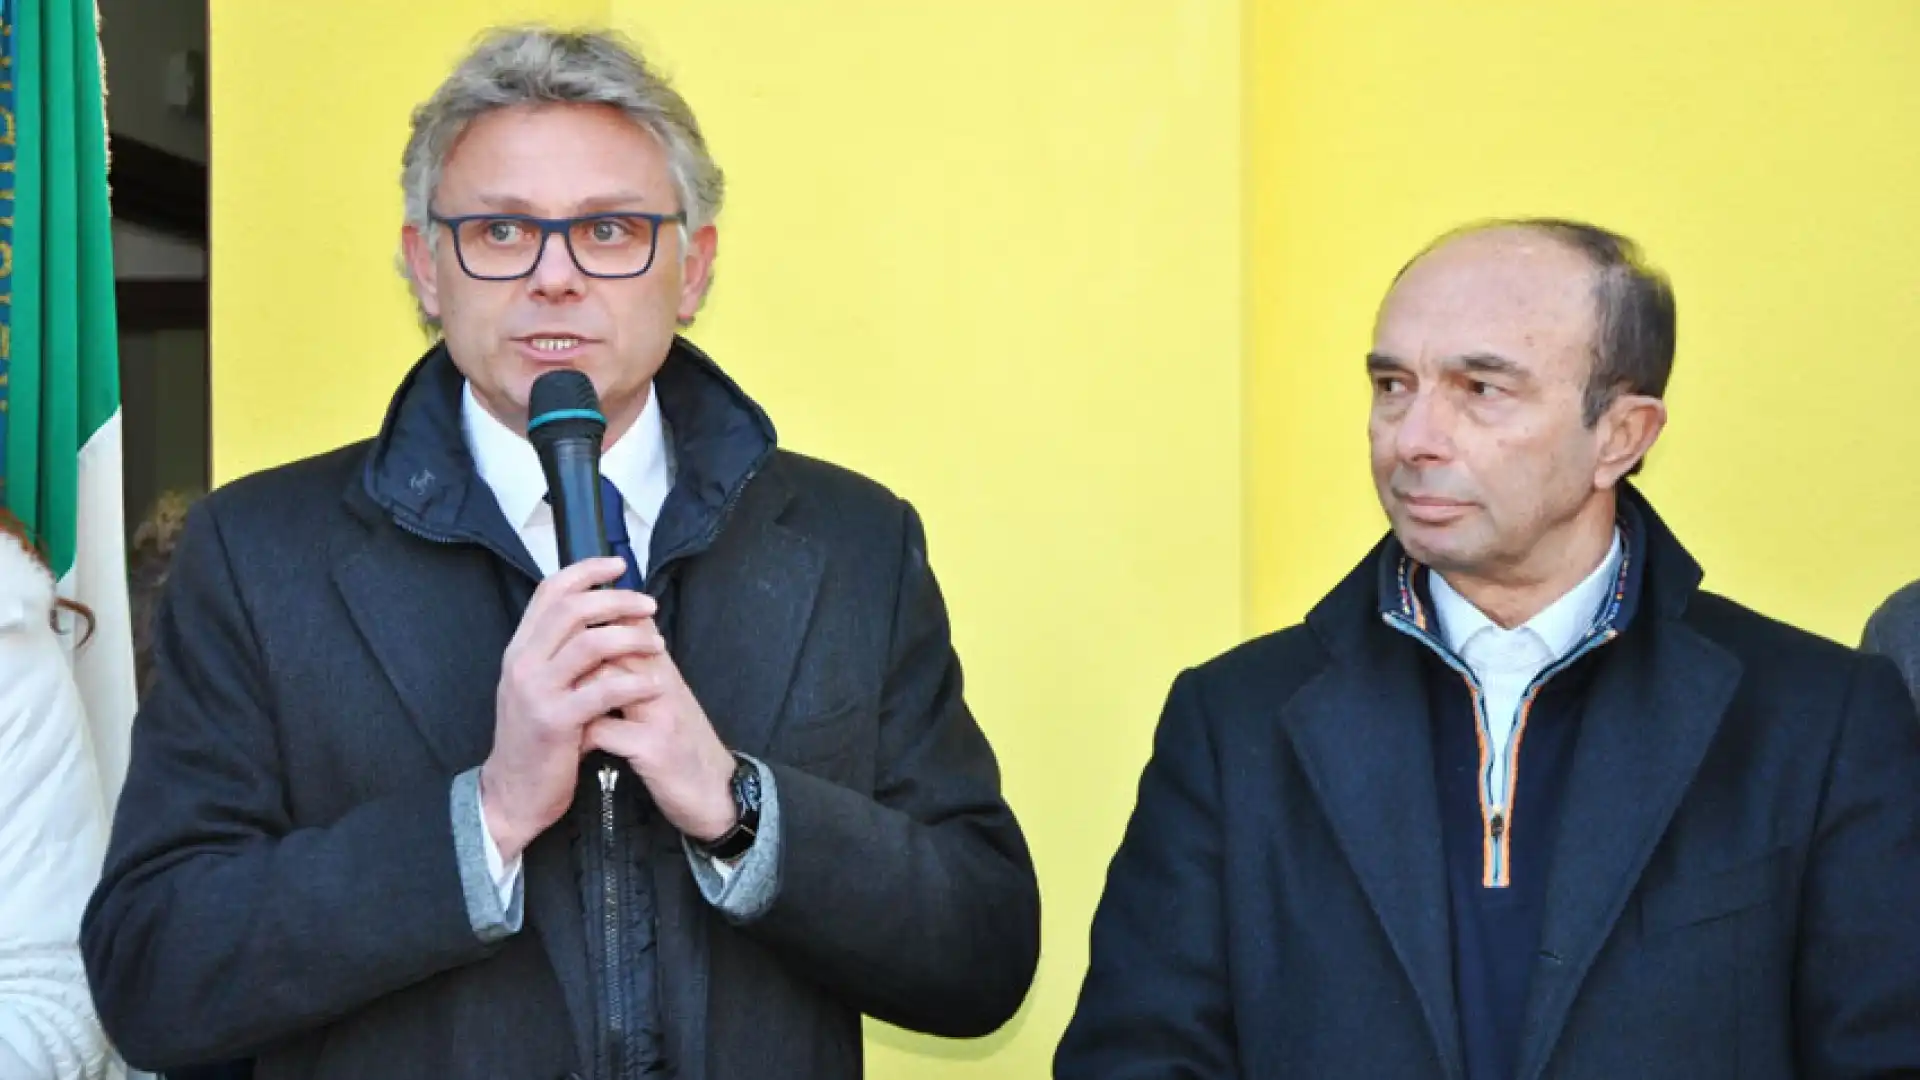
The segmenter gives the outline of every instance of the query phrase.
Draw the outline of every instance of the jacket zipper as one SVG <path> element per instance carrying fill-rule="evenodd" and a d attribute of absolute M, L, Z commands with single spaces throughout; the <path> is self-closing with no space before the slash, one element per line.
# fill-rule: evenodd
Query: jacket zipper
<path fill-rule="evenodd" d="M 1523 729 L 1517 722 L 1508 734 L 1505 761 L 1508 776 L 1504 801 L 1495 806 L 1490 795 L 1494 759 L 1490 751 L 1483 755 L 1477 795 L 1483 819 L 1483 885 L 1503 889 L 1511 879 L 1509 840 L 1517 786 L 1513 781 L 1514 767 L 1513 748 Z M 1485 695 L 1476 677 L 1445 645 L 1400 615 L 1389 612 L 1382 617 L 1391 626 L 1431 649 L 1465 681 L 1474 699 L 1475 721 L 1484 733 L 1491 728 L 1485 713 Z M 1581 645 L 1537 674 L 1519 698 L 1517 710 L 1525 716 L 1548 681 L 1598 647 L 1613 639 L 1619 631 L 1610 627 L 1600 634 L 1590 634 Z"/>
<path fill-rule="evenodd" d="M 399 512 L 390 510 L 389 517 L 402 531 L 423 540 L 445 546 L 455 546 L 463 544 L 471 544 L 482 548 L 539 583 L 540 575 L 519 562 L 510 554 L 479 536 L 458 536 L 431 532 L 406 520 Z"/>
<path fill-rule="evenodd" d="M 617 765 L 605 764 L 598 769 L 601 798 L 601 828 L 604 950 L 602 970 L 606 1000 L 606 1080 L 618 1080 L 626 1076 L 627 1035 L 625 1029 L 626 1002 L 620 978 L 621 964 L 621 891 L 623 884 L 619 871 L 621 862 L 618 851 L 616 790 L 620 773 Z"/>
<path fill-rule="evenodd" d="M 393 522 L 404 531 L 421 539 L 444 545 L 451 545 L 459 542 L 458 538 L 448 535 L 428 532 L 423 528 L 412 524 L 397 513 L 390 513 L 390 517 Z M 491 551 L 491 545 L 483 545 L 488 546 Z"/>
<path fill-rule="evenodd" d="M 1488 788 L 1493 760 L 1490 748 L 1483 749 L 1477 787 L 1477 800 L 1481 810 L 1483 833 L 1483 883 L 1496 882 L 1500 888 L 1506 880 L 1505 840 L 1508 828 L 1507 816 L 1491 805 Z M 1428 648 L 1461 677 L 1468 687 L 1473 705 L 1477 727 L 1484 733 L 1490 726 L 1485 713 L 1486 703 L 1485 694 L 1470 669 L 1439 641 L 1402 616 L 1390 612 L 1382 614 L 1387 624 Z"/>

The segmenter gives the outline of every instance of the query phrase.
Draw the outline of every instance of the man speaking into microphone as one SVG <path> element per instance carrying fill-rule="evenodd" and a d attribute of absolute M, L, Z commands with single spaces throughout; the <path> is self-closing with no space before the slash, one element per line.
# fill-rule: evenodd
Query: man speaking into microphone
<path fill-rule="evenodd" d="M 416 113 L 403 161 L 403 260 L 423 320 L 440 338 L 404 379 L 375 438 L 228 485 L 198 505 L 182 539 L 155 633 L 156 684 L 136 723 L 132 765 L 82 940 L 102 1022 L 131 1063 L 153 1070 L 252 1058 L 257 1078 L 465 1077 L 726 1080 L 859 1077 L 863 1014 L 926 1033 L 979 1037 L 1008 1021 L 1030 987 L 1039 948 L 1037 881 L 989 747 L 963 701 L 961 674 L 915 512 L 871 480 L 778 448 L 765 412 L 676 329 L 692 321 L 712 280 L 722 180 L 687 104 L 629 48 L 611 36 L 522 29 L 487 36 Z"/>

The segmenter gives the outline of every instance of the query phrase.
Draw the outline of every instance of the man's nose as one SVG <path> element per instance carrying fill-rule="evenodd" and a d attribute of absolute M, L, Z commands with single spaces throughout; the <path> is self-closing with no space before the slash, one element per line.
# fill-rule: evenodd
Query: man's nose
<path fill-rule="evenodd" d="M 1451 436 L 1453 418 L 1451 409 L 1436 394 L 1421 392 L 1416 395 L 1398 422 L 1395 432 L 1395 450 L 1401 461 L 1424 462 L 1444 460 L 1450 457 L 1453 450 Z"/>
<path fill-rule="evenodd" d="M 530 292 L 550 298 L 580 293 L 584 276 L 576 266 L 565 236 L 557 231 L 545 237 L 535 265 L 528 279 Z"/>

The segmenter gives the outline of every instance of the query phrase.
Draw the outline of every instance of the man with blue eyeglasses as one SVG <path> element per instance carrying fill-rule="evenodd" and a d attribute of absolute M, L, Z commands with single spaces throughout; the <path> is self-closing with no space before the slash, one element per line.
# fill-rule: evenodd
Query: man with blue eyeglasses
<path fill-rule="evenodd" d="M 988 743 L 971 716 L 919 520 L 909 505 L 864 477 L 778 448 L 767 414 L 679 331 L 701 308 L 714 266 L 722 180 L 687 104 L 625 44 L 608 35 L 520 29 L 487 36 L 417 112 L 403 162 L 403 265 L 434 345 L 405 378 L 375 439 L 237 482 L 198 503 L 180 542 L 154 637 L 154 684 L 137 720 L 132 767 L 83 941 L 103 1024 L 131 1063 L 163 1070 L 252 1058 L 256 1077 L 843 1078 L 862 1074 L 862 1014 L 946 1037 L 984 1036 L 1009 1020 L 1027 993 L 1039 955 L 1038 885 Z M 590 379 L 606 424 L 599 506 L 613 557 L 561 566 L 544 471 L 527 437 L 532 384 L 561 369 Z"/>

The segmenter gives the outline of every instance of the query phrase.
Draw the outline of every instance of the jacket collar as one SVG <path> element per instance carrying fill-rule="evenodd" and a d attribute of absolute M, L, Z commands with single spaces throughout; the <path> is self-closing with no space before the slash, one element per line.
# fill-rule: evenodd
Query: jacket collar
<path fill-rule="evenodd" d="M 1381 580 L 1379 596 L 1380 614 L 1389 624 L 1413 634 L 1444 655 L 1454 652 L 1445 642 L 1432 593 L 1433 571 L 1411 557 L 1397 539 L 1389 536 L 1378 561 Z M 1632 621 L 1640 596 L 1647 536 L 1644 514 L 1630 501 L 1621 499 L 1616 514 L 1616 530 L 1622 550 L 1604 599 L 1590 614 L 1590 622 L 1576 634 L 1575 649 L 1594 639 L 1609 639 L 1623 631 Z"/>
<path fill-rule="evenodd" d="M 502 515 L 496 499 L 480 479 L 463 433 L 460 404 L 464 381 L 442 342 L 435 344 L 407 375 L 392 399 L 352 499 L 363 498 L 404 529 L 435 541 L 481 543 L 538 576 L 516 533 Z M 714 538 L 727 509 L 775 449 L 777 436 L 770 419 L 712 360 L 686 339 L 676 337 L 653 385 L 670 438 L 677 472 L 654 532 L 652 565 L 702 550 Z"/>
<path fill-rule="evenodd" d="M 1703 580 L 1703 570 L 1636 487 L 1621 484 L 1617 517 L 1624 548 L 1614 593 L 1596 616 L 1593 632 L 1623 632 L 1642 612 L 1661 621 L 1681 618 Z M 1366 647 L 1367 636 L 1383 616 L 1438 643 L 1439 631 L 1426 581 L 1428 570 L 1411 557 L 1391 533 L 1307 615 L 1306 623 L 1331 647 L 1337 650 Z"/>

